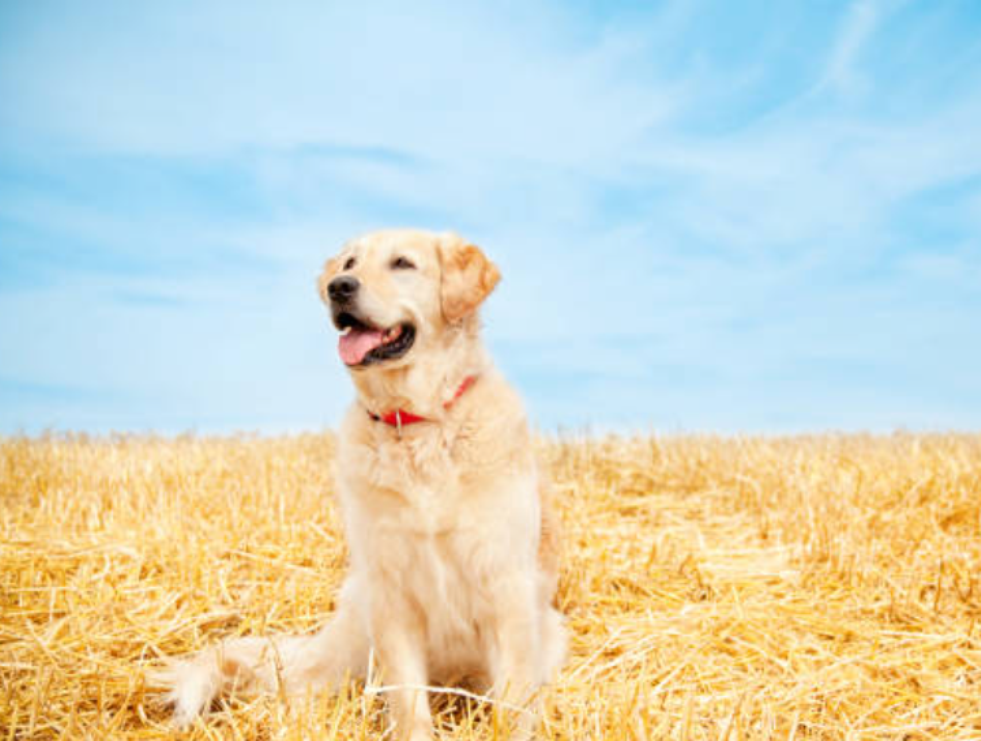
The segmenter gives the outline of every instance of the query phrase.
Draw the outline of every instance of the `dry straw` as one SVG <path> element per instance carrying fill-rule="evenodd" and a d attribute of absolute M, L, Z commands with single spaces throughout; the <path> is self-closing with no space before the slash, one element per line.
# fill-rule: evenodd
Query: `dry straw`
<path fill-rule="evenodd" d="M 890 435 L 780 438 L 684 437 L 543 441 L 540 449 L 554 476 L 566 534 L 565 568 L 559 598 L 572 630 L 571 661 L 546 694 L 541 739 L 978 739 L 981 732 L 981 435 Z M 162 739 L 176 736 L 145 677 L 163 658 L 191 651 L 224 636 L 312 630 L 328 616 L 345 559 L 329 482 L 334 446 L 329 435 L 283 438 L 6 438 L 0 446 L 0 739 Z M 190 739 L 373 739 L 387 735 L 383 697 L 355 685 L 304 701 L 231 699 L 183 736 Z M 434 701 L 443 739 L 487 739 L 505 736 L 505 714 L 469 697 L 447 694 Z"/>

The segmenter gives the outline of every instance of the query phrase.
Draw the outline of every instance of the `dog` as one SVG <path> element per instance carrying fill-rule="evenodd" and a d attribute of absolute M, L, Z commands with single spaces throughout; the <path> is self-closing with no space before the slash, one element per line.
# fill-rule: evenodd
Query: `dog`
<path fill-rule="evenodd" d="M 549 503 L 548 483 L 538 470 L 525 411 L 516 392 L 493 365 L 480 338 L 479 307 L 498 284 L 500 272 L 478 247 L 453 234 L 402 229 L 374 232 L 350 241 L 325 266 L 317 284 L 339 334 L 338 350 L 357 391 L 338 433 L 336 484 L 351 558 L 333 617 L 313 635 L 231 639 L 167 670 L 165 681 L 177 724 L 188 725 L 225 689 L 302 694 L 335 686 L 346 678 L 365 678 L 372 654 L 381 669 L 398 738 L 416 741 L 433 738 L 427 688 L 464 682 L 506 706 L 520 708 L 517 736 L 530 737 L 535 722 L 537 690 L 564 664 L 567 631 L 554 602 L 558 576 L 558 528 Z"/>

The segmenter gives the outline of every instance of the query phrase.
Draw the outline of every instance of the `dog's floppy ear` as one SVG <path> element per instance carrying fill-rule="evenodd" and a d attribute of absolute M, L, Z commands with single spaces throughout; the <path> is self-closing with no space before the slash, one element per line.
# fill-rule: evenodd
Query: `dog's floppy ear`
<path fill-rule="evenodd" d="M 341 270 L 341 258 L 338 256 L 327 260 L 318 279 L 318 291 L 322 301 L 329 304 L 328 287 L 330 282 Z"/>
<path fill-rule="evenodd" d="M 442 272 L 441 281 L 441 307 L 444 318 L 451 323 L 457 322 L 473 312 L 495 287 L 500 279 L 500 271 L 483 253 L 477 246 L 470 244 L 455 234 L 449 234 L 442 237 L 439 244 L 439 253 Z"/>

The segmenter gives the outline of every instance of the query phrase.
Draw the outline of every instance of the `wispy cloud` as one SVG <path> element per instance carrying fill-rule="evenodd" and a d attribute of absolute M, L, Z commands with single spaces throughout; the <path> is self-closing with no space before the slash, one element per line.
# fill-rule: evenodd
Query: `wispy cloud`
<path fill-rule="evenodd" d="M 817 86 L 818 92 L 830 88 L 833 92 L 856 93 L 861 91 L 861 79 L 856 69 L 856 63 L 864 46 L 874 31 L 881 14 L 881 10 L 878 4 L 872 0 L 855 0 L 851 5 L 843 21 L 841 30 L 830 51 L 825 68 Z"/>

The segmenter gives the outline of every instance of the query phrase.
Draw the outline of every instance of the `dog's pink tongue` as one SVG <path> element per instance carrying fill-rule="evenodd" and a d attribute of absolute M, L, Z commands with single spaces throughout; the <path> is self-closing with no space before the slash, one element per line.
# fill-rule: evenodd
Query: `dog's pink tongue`
<path fill-rule="evenodd" d="M 362 361 L 366 354 L 383 343 L 384 332 L 377 330 L 362 330 L 352 329 L 346 334 L 340 336 L 338 344 L 338 351 L 343 362 L 347 365 L 357 365 Z"/>

